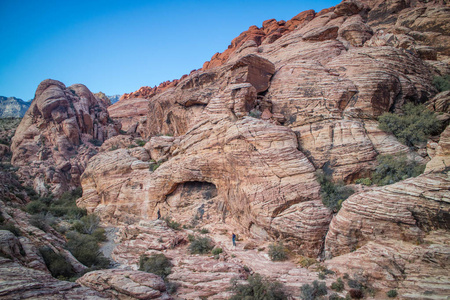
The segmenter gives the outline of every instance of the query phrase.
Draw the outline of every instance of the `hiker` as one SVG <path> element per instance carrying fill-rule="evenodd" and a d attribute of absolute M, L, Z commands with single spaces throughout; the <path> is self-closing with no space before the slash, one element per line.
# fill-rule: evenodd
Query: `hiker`
<path fill-rule="evenodd" d="M 161 217 L 160 209 L 158 209 L 157 214 L 157 219 L 160 219 Z"/>
<path fill-rule="evenodd" d="M 236 249 L 236 237 L 235 233 L 232 233 L 232 241 L 234 249 Z"/>

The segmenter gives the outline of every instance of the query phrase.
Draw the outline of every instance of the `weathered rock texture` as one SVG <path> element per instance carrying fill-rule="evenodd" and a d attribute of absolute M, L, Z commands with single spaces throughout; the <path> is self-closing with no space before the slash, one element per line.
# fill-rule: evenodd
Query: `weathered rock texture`
<path fill-rule="evenodd" d="M 84 85 L 78 84 L 66 88 L 64 84 L 58 81 L 47 79 L 38 86 L 35 97 L 29 109 L 17 129 L 11 145 L 12 155 L 12 164 L 18 167 L 20 176 L 29 185 L 34 187 L 37 192 L 42 193 L 51 192 L 58 194 L 80 185 L 80 177 L 90 157 L 96 154 L 96 148 L 93 144 L 101 143 L 108 138 L 118 134 L 120 126 L 110 119 L 104 102 L 98 100 Z"/>
<path fill-rule="evenodd" d="M 85 287 L 82 287 L 78 284 L 71 282 L 58 280 L 52 277 L 50 273 L 24 267 L 19 264 L 0 256 L 0 280 L 1 284 L 0 293 L 0 298 L 5 299 L 111 299 L 107 296 Z"/>
<path fill-rule="evenodd" d="M 20 99 L 13 97 L 6 97 L 0 96 L 0 118 L 19 118 L 23 117 L 30 105 L 30 102 L 26 102 L 21 99 Z"/>
<path fill-rule="evenodd" d="M 350 259 L 362 258 L 359 263 L 347 263 L 350 273 L 358 273 L 365 262 L 372 267 L 364 274 L 381 289 L 414 287 L 412 295 L 423 295 L 431 284 L 415 284 L 441 276 L 448 263 L 446 244 L 433 238 L 430 245 L 417 246 L 438 230 L 448 232 L 449 214 L 447 160 L 448 129 L 429 143 L 428 151 L 415 152 L 398 142 L 395 137 L 378 129 L 377 117 L 386 111 L 399 112 L 406 102 L 429 103 L 429 108 L 446 113 L 446 94 L 433 97 L 438 93 L 432 83 L 434 76 L 447 74 L 447 34 L 448 6 L 438 1 L 426 5 L 420 1 L 361 1 L 351 0 L 316 14 L 313 10 L 302 13 L 287 22 L 268 19 L 261 28 L 254 26 L 234 40 L 226 51 L 216 55 L 200 69 L 156 89 L 144 88 L 120 101 L 136 102 L 136 110 L 124 113 L 120 118 L 131 117 L 130 133 L 139 133 L 146 143 L 143 147 L 133 147 L 131 138 L 122 137 L 111 139 L 98 155 L 91 158 L 82 177 L 83 197 L 77 201 L 79 205 L 99 214 L 103 221 L 130 226 L 121 230 L 119 244 L 112 256 L 126 265 L 135 265 L 140 254 L 162 251 L 178 262 L 171 277 L 183 285 L 181 295 L 196 297 L 226 296 L 219 287 L 232 274 L 240 273 L 236 265 L 219 265 L 210 258 L 182 257 L 187 234 L 174 232 L 159 221 L 151 222 L 159 212 L 187 226 L 206 226 L 212 230 L 225 226 L 260 241 L 282 239 L 301 255 L 333 257 L 329 266 L 343 265 Z M 342 209 L 335 216 L 322 203 L 315 171 L 322 168 L 331 171 L 333 178 L 351 182 L 370 175 L 380 154 L 405 154 L 422 163 L 430 161 L 426 174 L 385 187 L 365 188 L 344 202 Z M 391 282 L 388 274 L 376 266 L 391 262 L 403 264 L 400 269 L 412 273 L 412 278 L 398 276 Z M 421 258 L 429 253 L 440 268 L 425 267 Z M 396 258 L 387 261 L 378 254 L 384 246 Z M 411 250 L 418 253 L 411 262 L 405 262 L 404 254 Z M 139 101 L 148 101 L 148 111 L 144 119 Z M 439 296 L 446 293 L 445 285 L 436 285 Z M 423 267 L 425 274 L 421 277 L 414 269 Z M 211 276 L 218 279 L 210 284 L 205 284 Z M 398 246 L 392 247 L 393 240 L 402 241 Z M 284 278 L 302 273 L 296 270 Z M 224 272 L 212 272 L 217 268 Z"/>
<path fill-rule="evenodd" d="M 146 117 L 148 110 L 149 100 L 144 98 L 128 98 L 117 102 L 111 106 L 108 107 L 108 112 L 110 117 L 114 120 L 118 120 L 122 125 L 122 130 L 126 131 L 130 134 L 137 132 L 140 132 L 139 124 L 140 125 L 145 122 Z"/>
<path fill-rule="evenodd" d="M 158 299 L 165 300 L 172 299 L 166 292 L 166 287 L 162 278 L 154 274 L 138 271 L 119 270 L 115 269 L 116 270 L 102 270 L 90 272 L 77 280 L 77 283 L 90 288 L 108 296 L 108 298 L 115 299 Z"/>

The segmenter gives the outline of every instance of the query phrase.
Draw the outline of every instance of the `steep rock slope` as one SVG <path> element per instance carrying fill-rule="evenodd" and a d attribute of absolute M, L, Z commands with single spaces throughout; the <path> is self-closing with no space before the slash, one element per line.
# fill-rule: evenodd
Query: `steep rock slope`
<path fill-rule="evenodd" d="M 26 102 L 21 99 L 13 97 L 6 97 L 0 96 L 0 118 L 19 118 L 23 117 L 30 105 L 30 102 Z"/>
<path fill-rule="evenodd" d="M 12 164 L 19 167 L 19 176 L 29 185 L 34 187 L 38 193 L 47 193 L 50 189 L 56 195 L 80 185 L 80 177 L 88 161 L 96 152 L 96 146 L 108 138 L 118 134 L 121 124 L 116 124 L 109 117 L 104 103 L 96 98 L 84 85 L 77 84 L 68 88 L 61 82 L 49 79 L 43 81 L 37 88 L 35 98 L 26 114 L 17 129 L 11 145 L 12 157 Z"/>

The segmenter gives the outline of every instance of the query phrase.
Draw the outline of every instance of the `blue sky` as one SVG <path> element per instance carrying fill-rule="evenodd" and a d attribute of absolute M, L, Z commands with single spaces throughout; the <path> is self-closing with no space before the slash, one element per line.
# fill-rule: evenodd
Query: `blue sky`
<path fill-rule="evenodd" d="M 32 99 L 36 88 L 42 80 L 50 78 L 62 81 L 67 86 L 77 83 L 83 83 L 93 92 L 102 91 L 109 95 L 135 91 L 142 86 L 154 86 L 164 81 L 178 78 L 194 69 L 201 68 L 204 62 L 210 59 L 213 54 L 225 50 L 233 38 L 252 25 L 261 26 L 263 21 L 267 19 L 288 20 L 300 12 L 309 9 L 319 10 L 339 4 L 341 0 L 291 1 L 187 1 L 94 0 L 88 1 L 30 1 L 0 0 L 0 40 L 2 44 L 0 48 L 0 96 L 13 96 L 26 100 Z"/>

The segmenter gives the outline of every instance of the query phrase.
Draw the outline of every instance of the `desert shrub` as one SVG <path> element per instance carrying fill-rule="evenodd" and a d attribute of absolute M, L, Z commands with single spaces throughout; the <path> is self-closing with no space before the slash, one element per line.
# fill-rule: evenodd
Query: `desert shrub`
<path fill-rule="evenodd" d="M 81 218 L 80 220 L 74 223 L 73 228 L 75 230 L 79 232 L 79 233 L 91 235 L 92 234 L 99 228 L 100 220 L 98 216 L 94 214 L 90 214 Z"/>
<path fill-rule="evenodd" d="M 6 224 L 0 225 L 0 230 L 7 230 L 14 234 L 14 235 L 18 237 L 21 236 L 21 231 L 12 223 L 7 222 Z"/>
<path fill-rule="evenodd" d="M 397 297 L 398 293 L 397 294 L 397 290 L 393 290 L 395 289 L 391 290 L 390 290 L 386 293 L 389 298 L 393 298 Z"/>
<path fill-rule="evenodd" d="M 213 244 L 211 239 L 207 237 L 198 237 L 198 236 L 193 238 L 189 246 L 189 250 L 191 254 L 205 254 L 210 252 L 213 248 Z"/>
<path fill-rule="evenodd" d="M 100 227 L 96 229 L 95 229 L 92 235 L 98 242 L 103 242 L 107 240 L 106 234 L 105 233 L 105 229 Z"/>
<path fill-rule="evenodd" d="M 97 139 L 89 139 L 88 142 L 89 142 L 93 145 L 99 147 L 103 144 L 103 142 Z"/>
<path fill-rule="evenodd" d="M 172 263 L 170 261 L 165 255 L 161 253 L 162 254 L 154 254 L 149 257 L 145 255 L 141 255 L 139 262 L 139 270 L 155 274 L 163 278 L 163 279 L 167 277 L 171 272 Z"/>
<path fill-rule="evenodd" d="M 46 213 L 42 212 L 42 213 L 32 215 L 30 218 L 30 224 L 46 232 L 50 230 L 51 226 L 55 225 L 57 221 L 55 217 L 50 213 Z"/>
<path fill-rule="evenodd" d="M 262 112 L 256 109 L 252 109 L 248 114 L 250 117 L 257 118 L 257 119 L 261 118 Z"/>
<path fill-rule="evenodd" d="M 319 279 L 325 279 L 327 275 L 331 274 L 335 274 L 336 273 L 326 268 L 321 269 L 318 275 Z"/>
<path fill-rule="evenodd" d="M 167 226 L 173 229 L 174 230 L 180 230 L 181 228 L 181 224 L 173 220 L 169 217 L 167 217 L 164 219 L 166 222 Z"/>
<path fill-rule="evenodd" d="M 326 175 L 323 171 L 319 170 L 316 174 L 321 187 L 321 191 L 322 201 L 324 205 L 336 213 L 341 208 L 342 202 L 346 200 L 348 197 L 354 193 L 354 191 L 352 188 L 345 186 L 343 182 L 339 182 L 335 183 L 332 180 L 330 176 Z"/>
<path fill-rule="evenodd" d="M 353 289 L 361 289 L 363 288 L 363 284 L 357 280 L 355 279 L 349 279 L 347 282 L 349 287 Z"/>
<path fill-rule="evenodd" d="M 112 147 L 108 150 L 110 151 L 114 151 L 118 149 L 119 147 L 116 145 L 112 145 L 114 146 L 110 146 Z"/>
<path fill-rule="evenodd" d="M 302 256 L 299 261 L 299 263 L 302 267 L 307 268 L 316 263 L 318 262 L 315 259 L 303 256 Z"/>
<path fill-rule="evenodd" d="M 94 236 L 83 234 L 73 231 L 70 232 L 68 232 L 66 236 L 68 240 L 67 245 L 68 250 L 83 264 L 89 267 L 103 268 L 107 268 L 111 262 L 100 252 L 100 248 L 98 242 Z"/>
<path fill-rule="evenodd" d="M 35 200 L 28 203 L 25 208 L 26 211 L 31 214 L 38 214 L 42 212 L 46 212 L 48 209 L 46 205 L 42 202 L 38 200 Z"/>
<path fill-rule="evenodd" d="M 202 228 L 200 231 L 201 234 L 208 234 L 209 232 L 209 230 L 205 228 Z"/>
<path fill-rule="evenodd" d="M 340 278 L 338 278 L 337 281 L 332 283 L 331 288 L 332 289 L 338 292 L 341 292 L 344 288 L 345 287 L 344 284 L 343 280 Z"/>
<path fill-rule="evenodd" d="M 402 115 L 391 113 L 385 113 L 379 117 L 379 128 L 386 132 L 392 133 L 402 143 L 410 147 L 425 142 L 431 134 L 437 133 L 440 127 L 440 121 L 438 121 L 433 112 L 429 110 L 423 105 L 416 105 L 409 103 L 402 107 L 404 114 Z"/>
<path fill-rule="evenodd" d="M 307 284 L 302 285 L 300 291 L 301 289 L 300 298 L 303 300 L 314 300 L 318 298 L 327 294 L 327 290 L 325 282 L 318 282 L 316 279 L 311 285 Z"/>
<path fill-rule="evenodd" d="M 48 269 L 54 278 L 55 277 L 67 279 L 75 275 L 75 273 L 72 269 L 71 264 L 65 260 L 63 256 L 54 252 L 50 247 L 41 247 L 39 251 Z"/>
<path fill-rule="evenodd" d="M 368 186 L 372 185 L 372 183 L 373 183 L 371 178 L 360 178 L 355 181 L 356 184 L 360 184 Z"/>
<path fill-rule="evenodd" d="M 151 162 L 149 168 L 149 170 L 153 172 L 161 166 L 166 160 L 159 160 L 158 162 L 152 161 Z"/>
<path fill-rule="evenodd" d="M 443 76 L 438 76 L 434 77 L 432 82 L 433 84 L 439 92 L 450 90 L 450 75 L 447 75 Z"/>
<path fill-rule="evenodd" d="M 377 158 L 378 164 L 372 176 L 373 182 L 378 185 L 386 185 L 390 184 L 406 179 L 410 177 L 415 177 L 421 174 L 425 170 L 425 165 L 421 165 L 413 161 L 407 159 L 406 155 L 399 156 L 395 157 L 391 155 L 379 155 Z"/>
<path fill-rule="evenodd" d="M 223 251 L 223 249 L 221 248 L 215 248 L 212 250 L 212 254 L 214 255 L 218 255 L 222 253 Z"/>
<path fill-rule="evenodd" d="M 288 254 L 287 250 L 284 246 L 283 243 L 273 243 L 269 245 L 269 247 L 268 254 L 272 261 L 283 261 L 288 259 Z"/>
<path fill-rule="evenodd" d="M 139 146 L 142 147 L 147 143 L 144 141 L 139 139 L 134 142 Z"/>
<path fill-rule="evenodd" d="M 248 277 L 246 284 L 240 284 L 236 278 L 231 280 L 231 290 L 235 293 L 229 300 L 251 299 L 258 300 L 281 300 L 288 299 L 288 295 L 285 291 L 285 287 L 281 283 L 276 281 L 274 282 L 268 280 L 257 273 L 253 275 Z"/>

